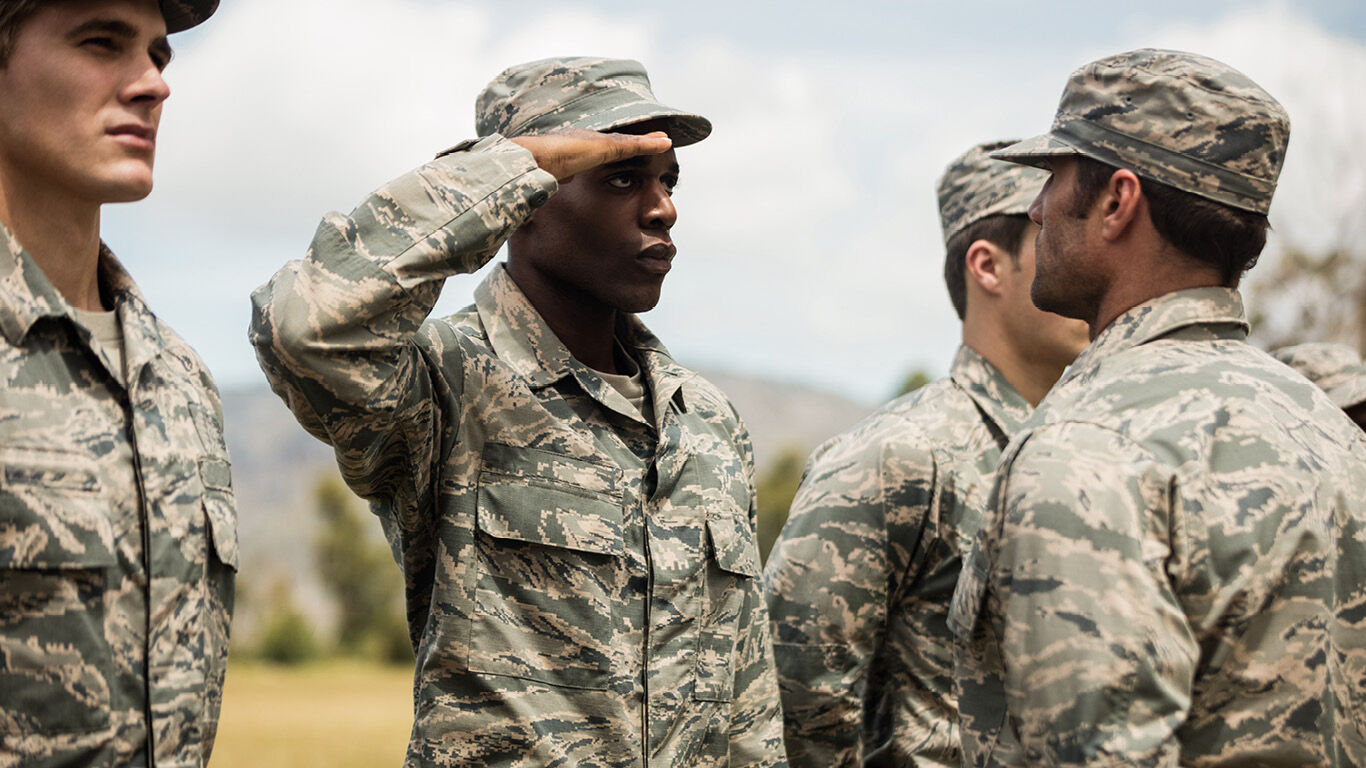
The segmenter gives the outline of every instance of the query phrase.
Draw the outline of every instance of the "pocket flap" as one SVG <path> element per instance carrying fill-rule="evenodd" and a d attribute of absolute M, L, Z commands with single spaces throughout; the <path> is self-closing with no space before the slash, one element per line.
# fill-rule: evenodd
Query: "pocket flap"
<path fill-rule="evenodd" d="M 80 467 L 8 461 L 0 463 L 0 568 L 86 569 L 112 567 L 117 564 L 107 501 L 93 472 Z"/>
<path fill-rule="evenodd" d="M 754 578 L 760 574 L 757 546 L 754 533 L 749 526 L 747 515 L 723 513 L 719 515 L 709 515 L 707 519 L 707 528 L 714 558 L 718 566 L 725 571 Z"/>
<path fill-rule="evenodd" d="M 207 525 L 213 548 L 221 562 L 236 571 L 239 567 L 239 558 L 235 504 L 232 496 L 221 491 L 209 490 L 204 494 L 203 503 Z"/>

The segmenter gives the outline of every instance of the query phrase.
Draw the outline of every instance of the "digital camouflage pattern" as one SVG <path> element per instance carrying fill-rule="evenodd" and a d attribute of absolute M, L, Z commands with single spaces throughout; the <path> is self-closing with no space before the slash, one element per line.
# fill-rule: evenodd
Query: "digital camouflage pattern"
<path fill-rule="evenodd" d="M 568 128 L 604 131 L 663 117 L 669 123 L 668 132 L 675 148 L 695 143 L 710 135 L 711 125 L 707 118 L 662 105 L 653 95 L 645 68 L 637 61 L 586 57 L 565 57 L 540 60 L 510 67 L 489 83 L 476 101 L 476 127 L 480 137 L 498 134 L 507 137 L 540 134 Z"/>
<path fill-rule="evenodd" d="M 958 637 L 957 664 L 964 746 L 967 765 L 1366 766 L 1366 438 L 1319 389 L 1246 343 L 1247 326 L 1239 295 L 1223 287 L 1172 292 L 1125 312 L 1098 336 L 1048 395 L 1002 457 L 997 487 L 953 600 L 949 622 Z"/>
<path fill-rule="evenodd" d="M 1032 166 L 1013 164 L 992 158 L 990 153 L 1016 143 L 1012 141 L 997 141 L 977 145 L 953 160 L 938 180 L 937 185 L 941 227 L 945 243 L 968 226 L 989 216 L 1025 214 L 1048 178 L 1048 173 Z"/>
<path fill-rule="evenodd" d="M 447 155 L 379 189 L 349 216 L 325 216 L 305 261 L 291 262 L 253 296 L 252 340 L 271 384 L 310 432 L 333 445 L 346 482 L 373 505 L 405 575 L 410 629 L 417 650 L 416 715 L 407 766 L 782 766 L 781 720 L 754 534 L 753 465 L 749 438 L 729 403 L 715 388 L 678 364 L 635 317 L 625 317 L 617 335 L 648 378 L 655 420 L 647 425 L 619 392 L 571 356 L 499 264 L 476 291 L 474 305 L 446 318 L 426 320 L 448 276 L 476 271 L 556 188 L 555 182 L 518 146 L 496 135 Z"/>
<path fill-rule="evenodd" d="M 999 159 L 1042 165 L 1051 157 L 1082 154 L 1116 167 L 1127 168 L 1142 177 L 1236 208 L 1266 215 L 1282 166 L 1289 137 L 1289 118 L 1283 107 L 1263 89 L 1240 72 L 1216 60 L 1190 53 L 1144 48 L 1101 59 L 1074 71 L 1067 83 L 1050 132 L 993 153 Z"/>
<path fill-rule="evenodd" d="M 1030 406 L 992 365 L 969 347 L 959 348 L 950 376 L 891 402 L 850 431 L 824 443 L 813 455 L 785 526 L 766 566 L 765 576 L 785 717 L 786 744 L 791 765 L 823 768 L 870 765 L 959 766 L 960 758 L 948 608 L 962 563 L 987 502 L 995 466 L 1009 438 L 1030 414 Z"/>
<path fill-rule="evenodd" d="M 1306 343 L 1276 350 L 1272 353 L 1273 357 L 1289 366 L 1324 390 L 1335 405 L 1345 410 L 1366 402 L 1366 364 L 1353 348 L 1343 344 L 1321 343 Z"/>
<path fill-rule="evenodd" d="M 158 768 L 204 766 L 210 757 L 219 713 L 237 564 L 236 518 L 218 394 L 206 368 L 190 347 L 149 310 L 131 279 L 107 249 L 100 256 L 100 279 L 123 325 L 126 378 L 113 371 L 110 356 L 92 346 L 90 331 L 73 319 L 71 308 L 7 230 L 0 228 L 0 529 L 0 767 L 149 765 L 149 750 Z"/>
<path fill-rule="evenodd" d="M 218 0 L 158 0 L 162 14 L 166 21 L 168 34 L 179 32 L 201 24 L 206 20 L 217 10 Z"/>

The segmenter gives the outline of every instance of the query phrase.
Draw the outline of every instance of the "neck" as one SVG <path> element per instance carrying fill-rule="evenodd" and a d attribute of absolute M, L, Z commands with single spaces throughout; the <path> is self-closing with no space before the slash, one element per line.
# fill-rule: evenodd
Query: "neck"
<path fill-rule="evenodd" d="M 561 283 L 541 279 L 538 271 L 521 268 L 520 262 L 510 259 L 506 266 L 508 273 L 559 340 L 576 360 L 595 370 L 611 374 L 618 373 L 614 352 L 614 343 L 617 315 L 616 310 Z"/>
<path fill-rule="evenodd" d="M 989 328 L 987 323 L 976 320 L 970 313 L 963 323 L 963 344 L 975 351 L 995 367 L 1010 384 L 1032 407 L 1038 404 L 1062 375 L 1066 366 L 1053 363 L 1024 354 L 1010 342 L 1010 337 L 1000 328 Z"/>
<path fill-rule="evenodd" d="M 100 205 L 72 199 L 69 194 L 53 193 L 10 183 L 7 174 L 0 173 L 0 220 L 10 231 L 65 300 L 78 309 L 97 311 L 104 309 L 99 293 L 98 278 L 98 261 L 100 249 Z"/>
<path fill-rule="evenodd" d="M 1223 282 L 1218 270 L 1184 255 L 1164 242 L 1159 246 L 1115 261 L 1125 267 L 1109 284 L 1098 305 L 1095 317 L 1090 323 L 1090 335 L 1093 340 L 1118 317 L 1133 308 L 1167 294 L 1182 290 L 1222 286 Z"/>

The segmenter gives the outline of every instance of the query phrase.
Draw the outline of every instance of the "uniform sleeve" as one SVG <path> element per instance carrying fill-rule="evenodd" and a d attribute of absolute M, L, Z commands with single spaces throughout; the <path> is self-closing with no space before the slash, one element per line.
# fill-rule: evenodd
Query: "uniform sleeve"
<path fill-rule="evenodd" d="M 787 521 L 765 569 L 765 588 L 772 622 L 789 760 L 793 766 L 862 766 L 863 758 L 864 695 L 869 667 L 885 640 L 888 600 L 908 567 L 928 511 L 932 489 L 933 461 L 929 452 L 903 440 L 866 439 L 856 433 L 818 450 L 809 464 Z"/>
<path fill-rule="evenodd" d="M 731 710 L 730 767 L 786 768 L 783 738 L 783 718 L 769 627 L 768 614 L 759 580 L 751 578 L 742 609 L 744 619 L 738 629 L 737 669 L 733 704 Z M 736 414 L 737 433 L 736 440 L 744 465 L 750 500 L 748 515 L 751 535 L 757 524 L 756 474 L 751 437 Z M 757 548 L 754 554 L 757 563 Z"/>
<path fill-rule="evenodd" d="M 250 337 L 269 382 L 308 431 L 333 446 L 345 480 L 360 496 L 385 503 L 406 530 L 417 524 L 418 510 L 427 508 L 435 459 L 449 415 L 442 413 L 434 393 L 443 390 L 450 401 L 458 402 L 462 387 L 458 350 L 444 347 L 436 333 L 421 344 L 419 329 L 435 303 L 447 276 L 476 271 L 555 189 L 554 179 L 537 168 L 529 152 L 497 136 L 429 163 L 385 185 L 362 202 L 348 217 L 333 212 L 323 218 L 305 259 L 290 262 L 254 294 Z"/>
<path fill-rule="evenodd" d="M 1180 750 L 1175 731 L 1188 712 L 1199 649 L 1164 568 L 1172 553 L 1172 472 L 1120 435 L 1092 425 L 1063 424 L 1034 433 L 1004 465 L 996 499 L 1001 514 L 999 534 L 987 550 L 990 587 L 987 609 L 1000 641 L 1007 712 L 1029 765 L 1176 766 Z"/>

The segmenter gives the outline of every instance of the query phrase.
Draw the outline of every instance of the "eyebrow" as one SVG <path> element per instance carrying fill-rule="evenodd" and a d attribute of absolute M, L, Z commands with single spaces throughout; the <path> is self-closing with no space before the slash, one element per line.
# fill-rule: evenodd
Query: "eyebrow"
<path fill-rule="evenodd" d="M 135 39 L 138 35 L 138 29 L 125 21 L 118 19 L 101 19 L 97 18 L 84 22 L 70 32 L 69 36 L 74 38 L 85 34 L 96 33 L 102 33 L 126 39 Z M 154 39 L 150 46 L 150 50 L 163 56 L 167 63 L 172 59 L 174 52 L 166 36 L 162 35 Z"/>
<path fill-rule="evenodd" d="M 610 170 L 617 170 L 636 169 L 641 168 L 649 164 L 650 160 L 650 156 L 641 155 L 624 160 L 606 164 L 603 167 Z M 680 175 L 680 168 L 679 163 L 675 162 L 670 164 L 668 171 L 674 175 Z"/>

